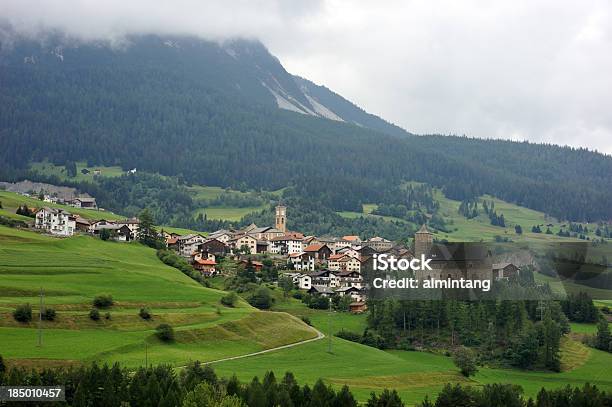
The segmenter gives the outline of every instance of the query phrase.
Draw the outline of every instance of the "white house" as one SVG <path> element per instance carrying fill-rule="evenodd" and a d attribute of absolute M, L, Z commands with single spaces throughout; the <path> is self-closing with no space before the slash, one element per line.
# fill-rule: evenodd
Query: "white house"
<path fill-rule="evenodd" d="M 182 256 L 187 258 L 191 257 L 193 252 L 197 251 L 198 246 L 207 239 L 201 235 L 197 234 L 187 234 L 189 235 L 184 235 L 177 238 L 177 245 L 178 253 Z"/>
<path fill-rule="evenodd" d="M 284 235 L 282 236 L 274 237 L 270 239 L 271 246 L 269 250 L 272 254 L 278 254 L 289 255 L 303 252 L 303 247 L 302 238 L 300 238 L 295 235 Z"/>
<path fill-rule="evenodd" d="M 76 229 L 76 218 L 69 213 L 61 209 L 43 207 L 36 212 L 35 225 L 36 228 L 40 229 L 52 234 L 64 236 L 72 236 Z"/>

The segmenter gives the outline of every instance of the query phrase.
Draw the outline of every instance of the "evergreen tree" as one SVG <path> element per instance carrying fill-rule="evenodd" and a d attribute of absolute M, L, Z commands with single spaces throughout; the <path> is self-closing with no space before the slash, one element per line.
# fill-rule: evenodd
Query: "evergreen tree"
<path fill-rule="evenodd" d="M 161 241 L 154 224 L 154 220 L 152 214 L 147 207 L 140 212 L 139 217 L 140 222 L 138 232 L 138 238 L 141 242 L 149 247 L 158 248 L 158 249 L 162 247 Z"/>
<path fill-rule="evenodd" d="M 596 347 L 601 350 L 608 351 L 612 351 L 611 344 L 612 344 L 611 340 L 611 335 L 609 326 L 608 322 L 605 318 L 601 318 L 599 322 L 597 327 L 596 342 Z"/>

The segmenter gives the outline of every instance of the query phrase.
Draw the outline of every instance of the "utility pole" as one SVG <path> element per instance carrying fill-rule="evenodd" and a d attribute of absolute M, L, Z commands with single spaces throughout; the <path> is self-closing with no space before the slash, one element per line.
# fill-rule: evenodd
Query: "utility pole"
<path fill-rule="evenodd" d="M 329 300 L 329 304 L 328 325 L 328 353 L 332 353 L 332 300 L 330 296 Z"/>
<path fill-rule="evenodd" d="M 43 305 L 43 290 L 41 286 L 40 291 L 40 293 L 39 298 L 40 296 L 39 307 L 39 314 L 38 333 L 38 347 L 42 347 L 42 325 Z"/>

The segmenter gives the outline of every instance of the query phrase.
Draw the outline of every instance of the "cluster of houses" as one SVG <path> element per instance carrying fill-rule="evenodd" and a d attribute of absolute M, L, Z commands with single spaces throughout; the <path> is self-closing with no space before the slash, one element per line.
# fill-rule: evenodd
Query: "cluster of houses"
<path fill-rule="evenodd" d="M 100 235 L 104 230 L 108 230 L 108 238 L 119 241 L 131 241 L 137 239 L 140 221 L 136 218 L 126 219 L 118 221 L 103 220 L 92 221 L 71 213 L 61 208 L 52 208 L 46 206 L 35 210 L 35 228 L 39 229 L 47 233 L 59 236 L 71 236 L 77 232 L 89 233 L 93 235 Z"/>
<path fill-rule="evenodd" d="M 172 233 L 164 233 L 167 246 L 191 262 L 196 269 L 208 276 L 217 274 L 217 257 L 231 255 L 238 259 L 257 254 L 267 254 L 286 263 L 289 270 L 285 275 L 291 278 L 297 287 L 310 293 L 325 296 L 337 295 L 342 296 L 350 296 L 353 301 L 350 308 L 354 311 L 363 311 L 365 307 L 365 293 L 362 272 L 365 263 L 371 260 L 374 253 L 392 251 L 399 256 L 410 255 L 408 250 L 380 237 L 362 241 L 359 236 L 325 237 L 307 236 L 299 232 L 286 230 L 287 210 L 286 206 L 278 205 L 276 209 L 275 227 L 259 227 L 253 224 L 239 230 L 219 230 L 206 236 L 196 234 L 180 235 Z M 263 266 L 260 262 L 251 261 L 257 272 Z"/>
<path fill-rule="evenodd" d="M 45 194 L 42 201 L 49 203 L 60 204 L 71 206 L 77 208 L 94 209 L 98 209 L 97 203 L 95 198 L 88 196 L 83 196 L 67 199 L 56 196 L 47 195 Z"/>

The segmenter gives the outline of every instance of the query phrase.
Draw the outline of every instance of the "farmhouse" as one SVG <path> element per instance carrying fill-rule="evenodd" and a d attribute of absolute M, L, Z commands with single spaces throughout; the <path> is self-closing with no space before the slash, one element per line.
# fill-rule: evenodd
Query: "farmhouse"
<path fill-rule="evenodd" d="M 91 197 L 78 197 L 70 201 L 70 205 L 77 208 L 96 209 L 97 209 L 96 199 Z"/>
<path fill-rule="evenodd" d="M 208 276 L 212 276 L 216 274 L 216 270 L 215 268 L 217 264 L 215 260 L 205 259 L 201 258 L 194 261 L 193 267 L 197 270 L 200 271 L 203 275 Z"/>
<path fill-rule="evenodd" d="M 305 253 L 316 261 L 322 262 L 327 260 L 332 253 L 332 251 L 327 245 L 323 244 L 312 244 L 303 249 Z"/>
<path fill-rule="evenodd" d="M 518 277 L 520 271 L 518 267 L 511 263 L 506 262 L 504 263 L 497 263 L 493 264 L 492 268 L 493 272 L 493 276 L 497 279 L 507 279 L 514 278 Z"/>

